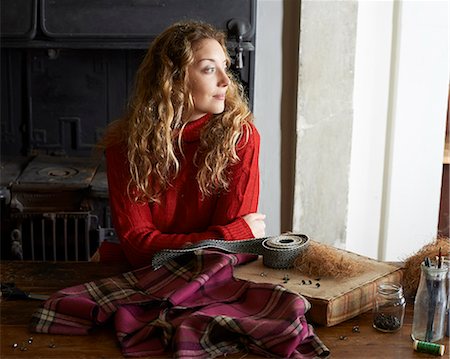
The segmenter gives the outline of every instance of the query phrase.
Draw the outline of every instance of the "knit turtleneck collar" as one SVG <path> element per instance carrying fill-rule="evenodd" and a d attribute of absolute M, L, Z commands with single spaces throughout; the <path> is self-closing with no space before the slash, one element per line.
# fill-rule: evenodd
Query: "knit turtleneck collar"
<path fill-rule="evenodd" d="M 183 141 L 190 142 L 197 141 L 200 137 L 201 131 L 206 123 L 212 116 L 213 115 L 209 113 L 194 121 L 188 123 L 185 127 L 183 131 L 182 137 Z"/>

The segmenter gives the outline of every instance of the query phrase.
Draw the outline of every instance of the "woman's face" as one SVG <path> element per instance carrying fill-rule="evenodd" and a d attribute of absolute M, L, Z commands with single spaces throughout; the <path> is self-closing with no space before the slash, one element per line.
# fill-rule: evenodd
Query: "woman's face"
<path fill-rule="evenodd" d="M 196 120 L 208 113 L 218 114 L 224 112 L 226 93 L 230 80 L 227 74 L 227 66 L 228 60 L 219 42 L 213 39 L 205 39 L 198 42 L 194 47 L 194 61 L 188 68 L 188 76 L 190 89 L 194 104 L 194 111 L 188 121 Z"/>

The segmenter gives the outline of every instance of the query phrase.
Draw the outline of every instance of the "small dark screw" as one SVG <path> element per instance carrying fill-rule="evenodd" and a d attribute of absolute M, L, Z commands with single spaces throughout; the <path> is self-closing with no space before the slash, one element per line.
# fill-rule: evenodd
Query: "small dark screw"
<path fill-rule="evenodd" d="M 319 288 L 320 287 L 320 283 L 316 283 L 316 287 Z"/>

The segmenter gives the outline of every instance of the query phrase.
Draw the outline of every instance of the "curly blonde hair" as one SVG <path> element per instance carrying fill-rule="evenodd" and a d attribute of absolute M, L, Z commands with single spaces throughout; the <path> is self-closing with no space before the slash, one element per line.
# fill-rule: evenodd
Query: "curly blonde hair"
<path fill-rule="evenodd" d="M 131 198 L 136 201 L 158 202 L 160 196 L 168 187 L 179 171 L 182 152 L 182 132 L 187 123 L 181 117 L 189 118 L 195 108 L 188 84 L 187 68 L 194 60 L 194 45 L 203 39 L 214 39 L 220 43 L 228 60 L 230 60 L 225 44 L 226 35 L 209 25 L 201 22 L 183 22 L 172 25 L 154 40 L 137 72 L 134 93 L 125 116 L 110 125 L 102 142 L 103 148 L 120 143 L 126 144 L 130 178 L 128 192 Z M 253 120 L 243 88 L 230 72 L 230 82 L 226 95 L 224 112 L 212 117 L 202 130 L 199 147 L 195 156 L 195 162 L 198 167 L 197 180 L 202 195 L 207 196 L 219 191 L 229 189 L 228 167 L 239 160 L 237 153 L 237 145 L 242 137 L 247 138 L 251 130 L 250 124 Z"/>

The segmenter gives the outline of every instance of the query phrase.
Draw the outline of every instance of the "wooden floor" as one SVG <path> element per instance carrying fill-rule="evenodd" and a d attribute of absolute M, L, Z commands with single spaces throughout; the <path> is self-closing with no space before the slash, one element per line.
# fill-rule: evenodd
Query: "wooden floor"
<path fill-rule="evenodd" d="M 0 330 L 1 339 L 0 358 L 108 358 L 122 358 L 120 350 L 112 326 L 102 328 L 95 331 L 89 336 L 70 336 L 39 334 L 29 333 L 28 326 L 31 315 L 41 302 L 26 300 L 14 301 L 2 300 L 0 304 L 1 313 Z M 314 326 L 317 335 L 331 351 L 331 358 L 345 359 L 358 358 L 394 359 L 401 358 L 435 358 L 434 355 L 414 352 L 410 336 L 412 323 L 413 305 L 408 303 L 404 325 L 401 330 L 395 333 L 382 333 L 372 328 L 372 317 L 370 311 L 333 327 L 324 327 Z M 101 265 L 97 263 L 33 263 L 7 262 L 1 264 L 1 282 L 14 282 L 28 291 L 43 294 L 50 294 L 59 289 L 116 274 L 122 270 L 117 268 Z M 447 345 L 444 357 L 449 358 L 449 338 L 445 337 L 440 343 Z M 255 358 L 254 355 L 243 353 L 239 355 L 227 356 L 227 358 Z"/>

